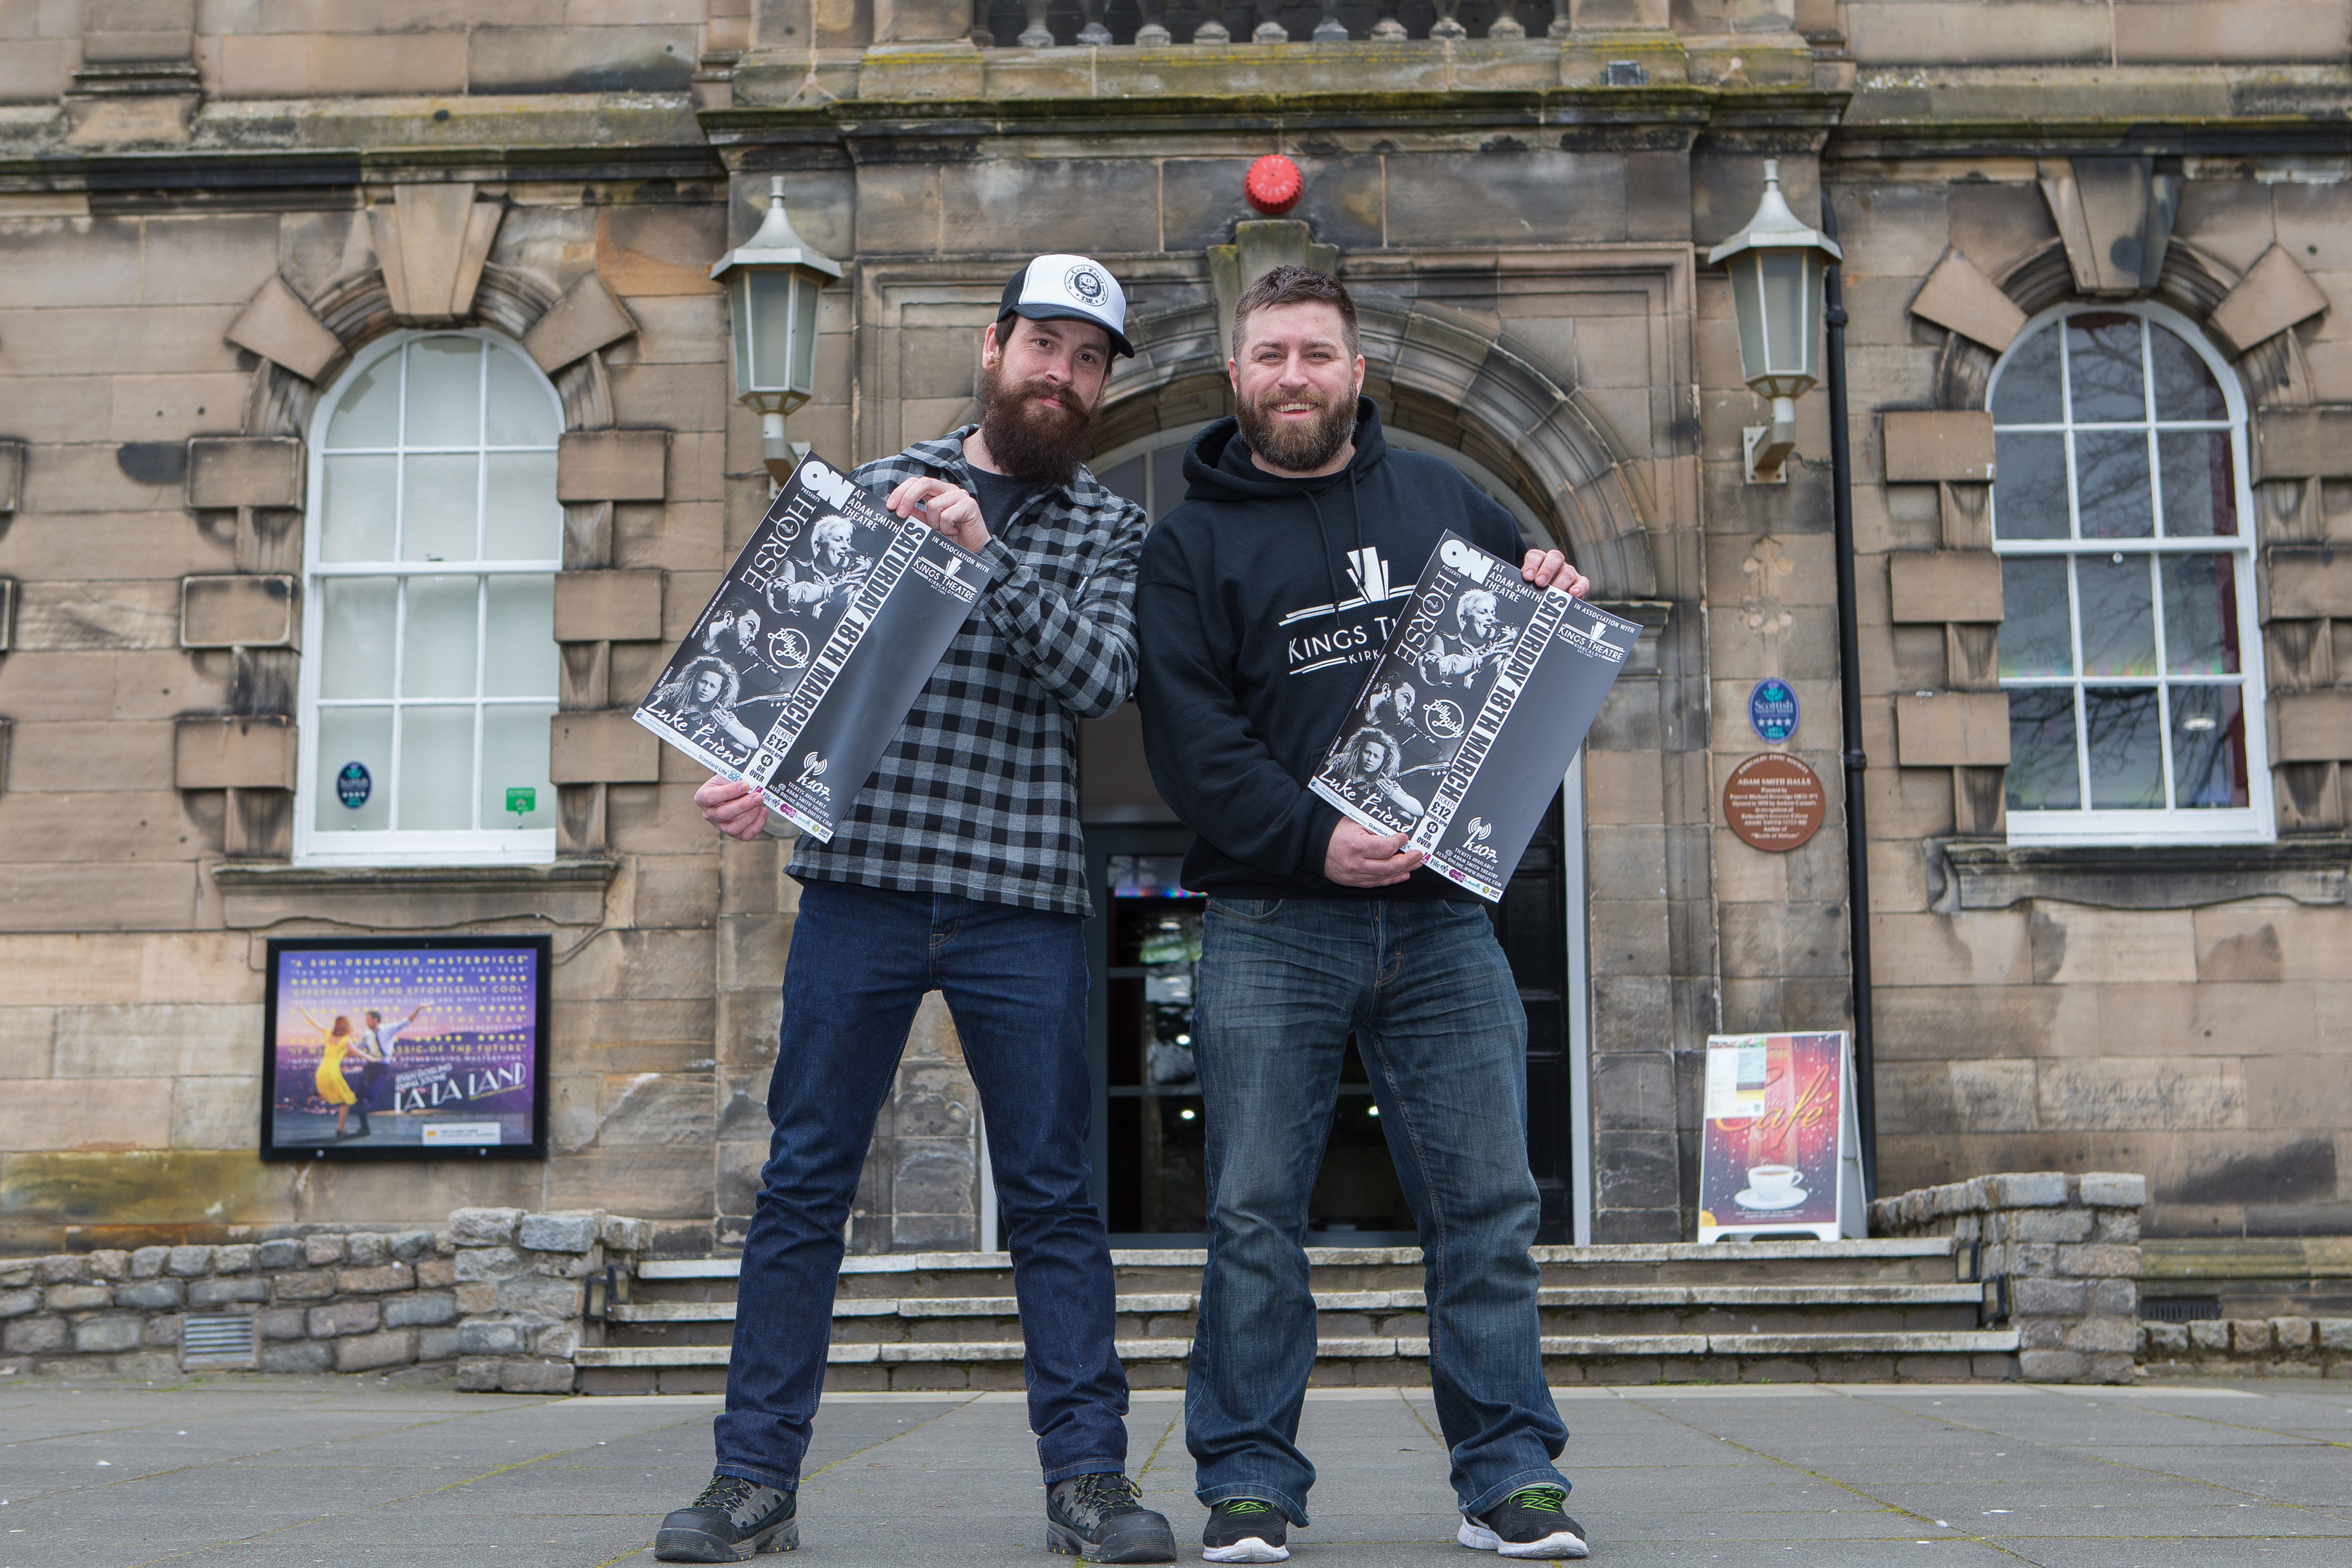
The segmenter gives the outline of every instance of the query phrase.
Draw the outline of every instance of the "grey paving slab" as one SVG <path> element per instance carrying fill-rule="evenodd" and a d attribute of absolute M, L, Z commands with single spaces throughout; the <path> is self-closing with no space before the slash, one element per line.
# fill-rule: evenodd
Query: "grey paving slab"
<path fill-rule="evenodd" d="M 2029 1389 L 1791 1386 L 1562 1390 L 1575 1510 L 1594 1534 L 1597 1562 L 1635 1564 L 2034 1564 L 2049 1568 L 2352 1565 L 2352 1401 L 2305 1385 L 2248 1384 L 2079 1393 Z M 714 1402 L 704 1398 L 542 1400 L 329 1379 L 252 1379 L 185 1387 L 30 1384 L 0 1393 L 0 1568 L 499 1566 L 595 1568 L 647 1562 L 651 1526 L 708 1476 Z M 1034 1451 L 1019 1395 L 849 1395 L 825 1403 L 803 1478 L 803 1558 L 814 1568 L 941 1563 L 1046 1568 Z M 1294 1533 L 1295 1562 L 1339 1568 L 1475 1563 L 1456 1547 L 1446 1458 L 1427 1391 L 1334 1390 L 1309 1395 L 1300 1439 L 1319 1468 L 1312 1529 Z M 1194 1554 L 1200 1520 L 1178 1396 L 1139 1394 L 1129 1416 L 1130 1468 Z"/>

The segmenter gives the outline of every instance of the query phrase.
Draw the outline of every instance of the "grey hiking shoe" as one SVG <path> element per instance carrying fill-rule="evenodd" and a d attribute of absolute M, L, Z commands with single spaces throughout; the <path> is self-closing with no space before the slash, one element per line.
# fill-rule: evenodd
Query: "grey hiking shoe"
<path fill-rule="evenodd" d="M 746 1561 L 756 1553 L 789 1552 L 797 1549 L 796 1495 L 736 1477 L 715 1475 L 692 1504 L 667 1514 L 655 1540 L 655 1558 L 663 1562 L 720 1563 Z"/>
<path fill-rule="evenodd" d="M 1053 1484 L 1049 1491 L 1047 1551 L 1104 1563 L 1172 1563 L 1177 1557 L 1172 1530 L 1165 1516 L 1140 1505 L 1137 1485 L 1123 1474 L 1109 1472 L 1082 1475 Z"/>

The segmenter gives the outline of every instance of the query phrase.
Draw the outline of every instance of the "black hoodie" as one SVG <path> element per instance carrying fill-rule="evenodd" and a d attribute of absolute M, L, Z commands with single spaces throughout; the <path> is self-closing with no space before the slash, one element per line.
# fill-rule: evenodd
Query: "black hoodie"
<path fill-rule="evenodd" d="M 1388 448 L 1371 400 L 1360 397 L 1353 458 L 1342 471 L 1316 479 L 1284 479 L 1255 467 L 1231 417 L 1202 430 L 1186 452 L 1187 500 L 1159 521 L 1146 541 L 1137 594 L 1140 703 L 1148 763 L 1161 796 L 1199 837 L 1183 864 L 1186 887 L 1228 898 L 1462 899 L 1460 888 L 1423 869 L 1403 883 L 1366 889 L 1339 885 L 1323 876 L 1327 847 L 1341 814 L 1306 788 L 1354 705 L 1433 550 L 1449 529 L 1503 558 L 1517 560 L 1524 548 L 1515 519 L 1440 458 Z"/>

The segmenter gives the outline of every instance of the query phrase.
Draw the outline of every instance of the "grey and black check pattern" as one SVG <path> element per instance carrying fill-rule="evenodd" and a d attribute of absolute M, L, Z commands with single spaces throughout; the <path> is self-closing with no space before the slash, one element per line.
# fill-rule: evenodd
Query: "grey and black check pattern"
<path fill-rule="evenodd" d="M 1084 468 L 1069 486 L 1035 494 L 983 550 L 991 582 L 827 845 L 803 835 L 790 861 L 793 875 L 908 891 L 944 893 L 1048 911 L 1090 914 L 1076 799 L 1076 719 L 1112 713 L 1131 695 L 1138 669 L 1132 595 L 1147 519 L 1141 508 L 1105 488 Z M 968 426 L 856 470 L 858 484 L 883 492 L 908 478 L 931 476 L 973 490 L 961 451 Z"/>

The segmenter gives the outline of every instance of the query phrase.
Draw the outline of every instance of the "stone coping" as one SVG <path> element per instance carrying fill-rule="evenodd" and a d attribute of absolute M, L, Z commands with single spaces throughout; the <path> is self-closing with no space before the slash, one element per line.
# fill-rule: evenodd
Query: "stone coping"
<path fill-rule="evenodd" d="M 2336 836 L 2231 846 L 2032 846 L 1974 840 L 1930 840 L 1931 868 L 1944 882 L 1934 903 L 1938 910 L 2006 909 L 2028 900 L 2044 899 L 2099 908 L 2157 910 L 2200 908 L 2255 897 L 2284 897 L 2309 906 L 2343 905 L 2352 886 L 2352 837 Z"/>
<path fill-rule="evenodd" d="M 2143 1279 L 2152 1281 L 2277 1280 L 2352 1279 L 2352 1236 L 2284 1238 L 2242 1237 L 2187 1237 L 2143 1239 Z"/>
<path fill-rule="evenodd" d="M 320 867 L 273 861 L 226 861 L 210 868 L 214 882 L 224 890 L 283 892 L 315 889 L 340 892 L 383 890 L 405 893 L 443 889 L 510 885 L 541 886 L 591 882 L 600 885 L 609 882 L 620 867 L 616 858 L 567 858 L 542 863 L 518 864 Z"/>

